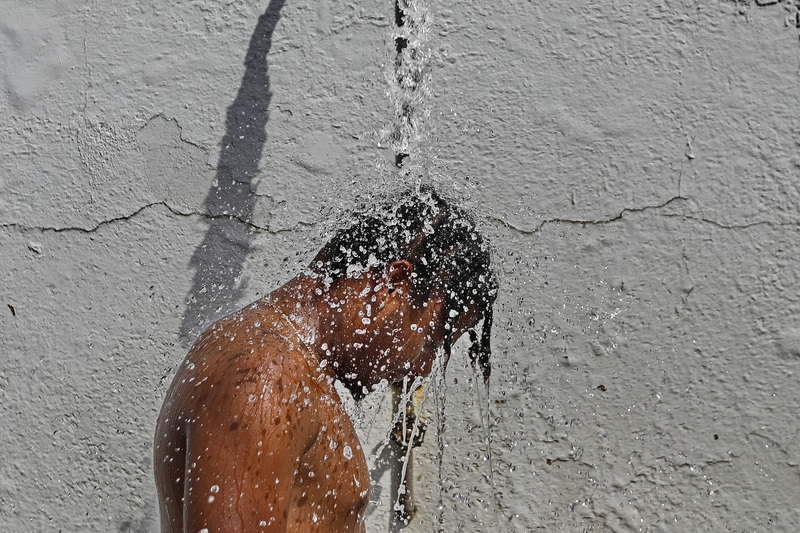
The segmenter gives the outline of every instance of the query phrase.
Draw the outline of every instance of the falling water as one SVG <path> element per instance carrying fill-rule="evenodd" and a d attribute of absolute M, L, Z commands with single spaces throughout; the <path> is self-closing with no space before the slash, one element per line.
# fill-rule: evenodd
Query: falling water
<path fill-rule="evenodd" d="M 405 177 L 424 175 L 426 179 L 432 179 L 427 173 L 418 169 L 429 167 L 430 162 L 420 160 L 427 151 L 418 149 L 424 141 L 430 113 L 427 102 L 430 95 L 427 82 L 430 58 L 430 52 L 427 42 L 431 21 L 429 8 L 425 0 L 396 0 L 394 41 L 396 54 L 392 71 L 386 73 L 390 89 L 389 93 L 395 107 L 395 119 L 390 139 L 395 152 L 395 163 Z M 440 531 L 444 531 L 444 493 L 443 466 L 445 450 L 446 401 L 445 358 L 443 350 L 439 350 L 430 376 L 422 383 L 415 383 L 408 387 L 404 387 L 392 425 L 405 421 L 405 408 L 418 386 L 422 387 L 423 399 L 416 411 L 411 435 L 416 435 L 419 428 L 420 416 L 430 394 L 434 394 L 436 423 L 436 458 L 438 505 L 437 523 Z M 486 391 L 481 398 L 480 384 L 476 387 L 484 442 L 486 449 L 489 471 L 486 477 L 491 486 L 492 505 L 496 523 L 499 523 L 493 468 L 490 431 L 489 385 L 488 379 L 484 382 Z M 409 442 L 405 451 L 394 510 L 403 513 L 399 497 L 406 494 L 407 474 L 410 470 L 413 446 Z"/>
<path fill-rule="evenodd" d="M 426 101 L 429 95 L 426 81 L 430 54 L 427 47 L 427 38 L 430 22 L 427 3 L 421 0 L 395 0 L 395 23 L 394 38 L 396 55 L 392 64 L 394 68 L 387 71 L 386 75 L 389 86 L 389 95 L 394 105 L 395 115 L 391 135 L 391 143 L 396 155 L 395 162 L 398 167 L 404 166 L 405 158 L 410 158 L 412 162 L 418 157 L 417 148 L 424 135 L 429 112 Z"/>
<path fill-rule="evenodd" d="M 397 403 L 398 407 L 391 427 L 400 427 L 400 433 L 404 447 L 404 453 L 400 475 L 400 479 L 396 497 L 392 509 L 407 522 L 410 518 L 409 510 L 405 509 L 405 498 L 411 494 L 408 488 L 410 481 L 410 475 L 411 455 L 417 436 L 421 436 L 420 416 L 426 400 L 430 377 L 426 378 L 417 377 L 410 384 L 408 378 L 404 378 L 403 393 Z M 409 420 L 405 406 L 414 405 L 414 397 L 420 390 L 424 394 L 413 418 L 413 427 L 407 427 Z"/>
<path fill-rule="evenodd" d="M 488 464 L 488 473 L 487 480 L 490 483 L 493 512 L 495 519 L 495 525 L 499 525 L 498 507 L 496 493 L 496 488 L 494 478 L 494 465 L 492 449 L 491 445 L 492 441 L 491 435 L 490 406 L 491 406 L 489 398 L 490 386 L 488 379 L 484 379 L 476 364 L 471 365 L 476 385 L 477 404 L 479 409 L 483 436 L 483 441 L 486 447 L 486 456 Z M 481 399 L 481 391 L 482 387 L 484 392 L 484 397 Z"/>
<path fill-rule="evenodd" d="M 444 495 L 443 472 L 443 465 L 445 448 L 444 439 L 445 426 L 446 420 L 445 409 L 446 382 L 444 374 L 444 353 L 442 352 L 436 357 L 436 365 L 434 369 L 436 378 L 435 397 L 437 428 L 437 452 L 436 456 L 437 474 L 437 517 L 438 533 L 444 533 Z"/>

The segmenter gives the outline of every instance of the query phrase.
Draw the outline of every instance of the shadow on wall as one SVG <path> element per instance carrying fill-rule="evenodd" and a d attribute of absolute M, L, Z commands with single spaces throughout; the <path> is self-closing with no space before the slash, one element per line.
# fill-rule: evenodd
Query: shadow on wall
<path fill-rule="evenodd" d="M 237 96 L 226 113 L 226 133 L 222 140 L 217 174 L 203 205 L 212 218 L 204 240 L 196 250 L 190 262 L 196 271 L 180 333 L 184 345 L 190 345 L 202 326 L 229 311 L 242 295 L 242 289 L 237 281 L 250 249 L 253 238 L 247 222 L 251 217 L 257 197 L 251 187 L 251 183 L 258 170 L 266 138 L 265 127 L 269 118 L 268 107 L 272 97 L 269 87 L 267 56 L 272 44 L 272 36 L 286 0 L 271 0 L 265 12 L 260 18 L 250 41 L 245 60 L 245 72 Z"/>

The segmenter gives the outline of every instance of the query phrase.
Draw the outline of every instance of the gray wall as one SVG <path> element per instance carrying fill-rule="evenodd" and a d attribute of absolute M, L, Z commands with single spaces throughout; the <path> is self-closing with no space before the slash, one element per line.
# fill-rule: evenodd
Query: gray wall
<path fill-rule="evenodd" d="M 416 105 L 425 120 L 410 163 L 473 210 L 494 244 L 501 281 L 495 332 L 495 366 L 488 411 L 492 471 L 480 418 L 486 408 L 462 355 L 456 354 L 436 395 L 445 387 L 443 417 L 430 409 L 431 429 L 415 459 L 415 489 L 421 512 L 408 531 L 597 531 L 796 531 L 800 529 L 799 312 L 800 223 L 797 2 L 787 1 L 453 2 L 428 4 L 426 84 Z M 289 279 L 324 240 L 339 213 L 384 187 L 393 186 L 393 2 L 213 2 L 42 2 L 36 7 L 6 0 L 1 7 L 0 169 L 0 529 L 6 531 L 149 532 L 158 527 L 151 468 L 151 433 L 170 374 L 202 327 Z M 388 429 L 387 398 L 378 394 L 366 404 L 362 428 L 372 451 Z M 372 532 L 389 530 L 386 475 L 376 487 L 369 523 Z"/>

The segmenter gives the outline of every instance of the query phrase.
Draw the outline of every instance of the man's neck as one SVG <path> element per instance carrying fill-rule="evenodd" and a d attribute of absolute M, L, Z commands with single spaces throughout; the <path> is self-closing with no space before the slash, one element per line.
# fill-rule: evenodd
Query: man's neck
<path fill-rule="evenodd" d="M 335 328 L 331 327 L 331 310 L 324 297 L 325 289 L 322 277 L 304 273 L 297 276 L 272 292 L 266 297 L 278 311 L 282 313 L 291 323 L 316 358 L 320 361 L 326 360 L 329 365 L 335 363 L 331 359 L 331 336 L 335 334 Z"/>

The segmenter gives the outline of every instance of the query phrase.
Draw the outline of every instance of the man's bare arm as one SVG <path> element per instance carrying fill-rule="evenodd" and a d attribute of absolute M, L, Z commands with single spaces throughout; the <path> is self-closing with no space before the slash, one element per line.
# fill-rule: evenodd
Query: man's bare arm
<path fill-rule="evenodd" d="M 233 533 L 257 531 L 285 531 L 291 508 L 295 471 L 313 430 L 308 424 L 287 424 L 287 413 L 295 407 L 282 403 L 258 382 L 240 382 L 234 385 L 210 387 L 209 394 L 188 427 L 184 509 L 184 531 L 195 533 L 200 531 Z"/>

